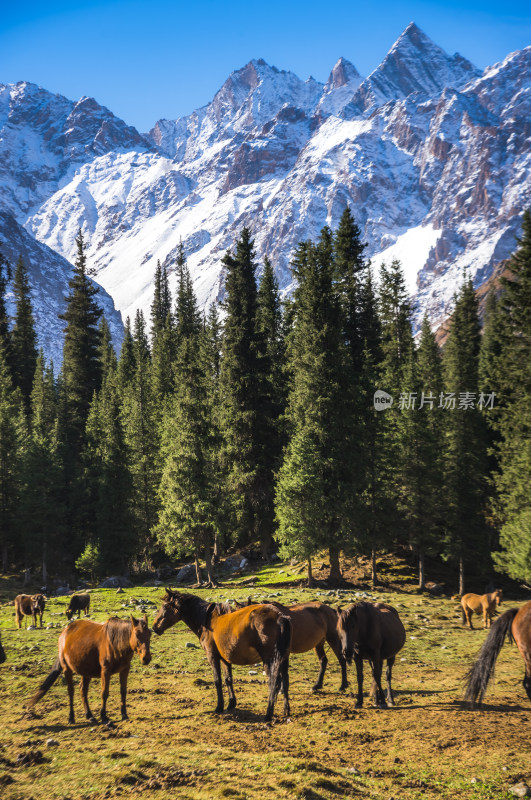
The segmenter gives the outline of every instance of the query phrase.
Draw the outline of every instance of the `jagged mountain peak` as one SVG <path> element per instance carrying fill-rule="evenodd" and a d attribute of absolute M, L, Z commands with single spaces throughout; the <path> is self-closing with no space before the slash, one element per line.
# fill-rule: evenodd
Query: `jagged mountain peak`
<path fill-rule="evenodd" d="M 416 92 L 429 96 L 437 95 L 446 88 L 461 88 L 471 81 L 476 79 L 482 74 L 474 65 L 458 53 L 450 56 L 427 36 L 415 23 L 411 22 L 395 42 L 381 63 L 362 83 L 350 107 L 350 112 L 356 114 L 369 111 L 389 100 L 402 99 Z"/>
<path fill-rule="evenodd" d="M 340 57 L 331 71 L 324 88 L 324 92 L 327 93 L 343 86 L 356 79 L 361 79 L 361 76 L 355 66 L 349 61 L 343 57 Z"/>

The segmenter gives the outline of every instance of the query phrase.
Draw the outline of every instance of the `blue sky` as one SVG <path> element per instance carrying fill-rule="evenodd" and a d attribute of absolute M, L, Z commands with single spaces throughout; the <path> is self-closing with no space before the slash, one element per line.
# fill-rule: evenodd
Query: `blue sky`
<path fill-rule="evenodd" d="M 231 71 L 258 57 L 282 69 L 288 69 L 306 79 L 310 74 L 323 82 L 339 55 L 350 59 L 364 76 L 374 69 L 409 22 L 414 20 L 434 41 L 450 53 L 459 52 L 482 68 L 503 59 L 509 52 L 531 44 L 531 15 L 529 2 L 463 0 L 459 2 L 379 2 L 275 0 L 265 3 L 231 1 L 205 2 L 158 0 L 55 2 L 4 2 L 0 18 L 0 83 L 28 80 L 73 99 L 89 94 L 142 132 L 148 130 L 160 117 L 173 118 L 188 113 L 209 101 Z"/>

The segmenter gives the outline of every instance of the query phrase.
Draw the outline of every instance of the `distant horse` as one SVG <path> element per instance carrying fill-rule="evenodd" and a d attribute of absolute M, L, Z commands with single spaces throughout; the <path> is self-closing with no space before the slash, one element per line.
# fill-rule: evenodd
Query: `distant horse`
<path fill-rule="evenodd" d="M 342 651 L 337 628 L 338 616 L 336 610 L 325 604 L 317 601 L 312 601 L 288 606 L 275 602 L 268 603 L 274 606 L 292 621 L 292 631 L 291 654 L 303 653 L 314 649 L 320 663 L 320 671 L 316 682 L 312 688 L 316 691 L 322 688 L 324 675 L 328 662 L 324 647 L 325 640 L 329 645 L 340 663 L 342 677 L 340 691 L 348 687 L 346 664 Z M 248 605 L 252 604 L 248 600 Z"/>
<path fill-rule="evenodd" d="M 71 596 L 69 605 L 65 612 L 65 613 L 69 621 L 72 618 L 73 614 L 77 612 L 79 619 L 81 615 L 80 613 L 83 609 L 85 616 L 89 614 L 90 606 L 90 595 L 85 593 L 86 594 L 77 594 Z"/>
<path fill-rule="evenodd" d="M 476 702 L 481 704 L 489 682 L 493 674 L 496 660 L 507 636 L 510 641 L 515 641 L 525 663 L 525 672 L 523 685 L 531 701 L 531 600 L 518 609 L 509 609 L 504 613 L 493 623 L 474 664 L 467 675 L 467 685 L 465 695 L 465 700 L 469 701 L 473 709 Z"/>
<path fill-rule="evenodd" d="M 472 593 L 465 594 L 461 599 L 463 625 L 468 622 L 468 627 L 473 631 L 472 618 L 474 613 L 478 615 L 483 615 L 484 628 L 490 627 L 492 619 L 496 612 L 496 607 L 501 604 L 503 593 L 501 589 L 499 589 L 490 593 L 480 596 L 476 594 Z"/>
<path fill-rule="evenodd" d="M 0 636 L 0 664 L 4 663 L 6 660 L 6 655 L 2 645 L 1 638 L 1 634 Z"/>
<path fill-rule="evenodd" d="M 122 720 L 128 719 L 126 707 L 127 682 L 132 658 L 135 652 L 139 655 L 142 664 L 147 665 L 151 662 L 150 643 L 151 633 L 146 614 L 140 621 L 132 616 L 129 621 L 111 617 L 106 623 L 97 623 L 86 619 L 74 621 L 63 630 L 58 641 L 58 657 L 51 671 L 29 702 L 29 709 L 42 698 L 63 671 L 67 683 L 70 708 L 69 723 L 75 723 L 73 704 L 73 673 L 81 675 L 81 692 L 86 718 L 92 722 L 96 722 L 88 704 L 88 689 L 91 678 L 101 678 L 101 723 L 109 723 L 106 708 L 111 675 L 119 673 L 120 679 Z"/>
<path fill-rule="evenodd" d="M 385 708 L 389 705 L 394 705 L 394 697 L 391 685 L 392 671 L 396 655 L 403 647 L 406 637 L 405 629 L 396 610 L 387 604 L 379 603 L 360 602 L 340 612 L 338 616 L 338 632 L 342 645 L 343 655 L 350 664 L 354 657 L 357 675 L 358 689 L 356 708 L 361 708 L 363 703 L 363 660 L 368 660 L 372 668 L 373 682 L 371 693 L 378 707 Z M 387 661 L 386 675 L 387 685 L 387 704 L 381 683 L 383 660 Z"/>
<path fill-rule="evenodd" d="M 269 670 L 269 695 L 265 721 L 272 719 L 277 694 L 280 688 L 284 696 L 284 714 L 290 716 L 288 668 L 292 628 L 290 619 L 271 604 L 250 605 L 227 613 L 227 604 L 209 603 L 192 594 L 176 592 L 167 587 L 162 605 L 153 624 L 153 632 L 160 634 L 181 620 L 197 635 L 213 670 L 217 699 L 216 713 L 222 713 L 224 706 L 221 677 L 222 665 L 229 697 L 228 711 L 236 706 L 232 675 L 232 665 L 252 665 L 261 660 Z"/>
<path fill-rule="evenodd" d="M 45 608 L 45 598 L 43 594 L 30 595 L 20 594 L 14 599 L 16 622 L 19 629 L 21 628 L 21 621 L 26 616 L 32 616 L 33 626 L 37 626 L 37 616 L 40 616 L 40 627 L 42 627 L 43 621 L 42 619 Z M 25 628 L 27 623 L 25 619 Z"/>

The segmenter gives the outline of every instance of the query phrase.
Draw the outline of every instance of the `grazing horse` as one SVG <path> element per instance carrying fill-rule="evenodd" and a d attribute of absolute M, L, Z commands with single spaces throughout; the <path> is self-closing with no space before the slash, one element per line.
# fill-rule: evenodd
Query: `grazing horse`
<path fill-rule="evenodd" d="M 226 604 L 209 603 L 192 594 L 176 592 L 167 587 L 162 605 L 153 624 L 153 631 L 158 635 L 181 620 L 197 635 L 212 668 L 217 696 L 216 713 L 221 713 L 224 708 L 221 675 L 221 665 L 225 674 L 225 681 L 229 696 L 228 711 L 236 706 L 232 675 L 232 665 L 252 665 L 261 660 L 269 670 L 269 693 L 266 722 L 272 718 L 277 695 L 280 688 L 284 696 L 284 714 L 290 716 L 288 667 L 292 629 L 291 620 L 271 604 L 256 604 L 228 612 Z"/>
<path fill-rule="evenodd" d="M 493 623 L 474 664 L 467 675 L 467 685 L 465 693 L 465 700 L 469 701 L 473 709 L 476 702 L 481 704 L 489 682 L 494 672 L 495 663 L 507 635 L 511 641 L 515 641 L 525 663 L 525 672 L 523 685 L 531 701 L 531 600 L 518 609 L 510 609 L 505 612 Z"/>
<path fill-rule="evenodd" d="M 40 628 L 43 624 L 43 615 L 45 608 L 45 598 L 43 594 L 29 595 L 21 594 L 16 597 L 14 601 L 17 626 L 20 630 L 22 620 L 26 616 L 32 616 L 33 626 L 37 626 L 37 616 L 40 616 Z M 25 619 L 25 628 L 27 623 Z"/>
<path fill-rule="evenodd" d="M 481 596 L 473 593 L 465 594 L 461 599 L 463 625 L 468 622 L 468 627 L 473 631 L 472 618 L 474 613 L 478 615 L 483 615 L 484 628 L 491 627 L 492 618 L 496 612 L 496 607 L 501 604 L 503 592 L 499 589 L 495 591 Z"/>
<path fill-rule="evenodd" d="M 132 616 L 129 621 L 111 617 L 106 623 L 97 623 L 86 619 L 74 621 L 63 630 L 58 641 L 58 657 L 51 671 L 29 702 L 29 709 L 42 698 L 62 672 L 67 682 L 70 708 L 69 723 L 75 723 L 73 704 L 73 673 L 81 675 L 81 692 L 86 718 L 92 722 L 96 722 L 88 704 L 88 689 L 91 678 L 101 678 L 101 722 L 110 724 L 106 711 L 106 706 L 111 675 L 119 673 L 120 679 L 122 720 L 128 719 L 126 708 L 127 680 L 133 655 L 137 652 L 143 665 L 147 665 L 151 662 L 150 644 L 151 632 L 149 628 L 146 614 L 140 621 Z"/>
<path fill-rule="evenodd" d="M 320 662 L 320 671 L 316 682 L 312 688 L 316 691 L 322 688 L 324 675 L 328 662 L 324 647 L 325 640 L 329 645 L 340 663 L 342 679 L 339 690 L 343 692 L 348 686 L 346 663 L 342 651 L 337 629 L 338 616 L 336 610 L 327 605 L 317 601 L 313 601 L 287 606 L 272 601 L 268 604 L 274 606 L 292 621 L 292 633 L 291 654 L 304 653 L 313 648 Z M 248 600 L 248 605 L 252 604 Z"/>
<path fill-rule="evenodd" d="M 90 594 L 83 594 L 71 595 L 69 606 L 65 611 L 68 620 L 72 619 L 73 614 L 77 612 L 79 619 L 81 615 L 80 613 L 83 609 L 86 617 L 89 613 L 90 607 Z"/>
<path fill-rule="evenodd" d="M 7 657 L 3 648 L 1 640 L 1 635 L 0 637 L 0 664 L 4 663 L 5 662 Z"/>
<path fill-rule="evenodd" d="M 338 630 L 344 656 L 350 664 L 354 657 L 357 672 L 358 692 L 355 708 L 361 708 L 363 703 L 363 660 L 368 660 L 372 668 L 373 682 L 371 693 L 378 707 L 385 708 L 389 705 L 394 705 L 394 697 L 391 685 L 392 671 L 396 655 L 403 647 L 406 637 L 405 629 L 396 610 L 387 604 L 379 603 L 360 602 L 340 612 L 338 616 Z M 384 658 L 387 662 L 386 674 L 387 686 L 387 704 L 381 683 L 382 668 Z"/>

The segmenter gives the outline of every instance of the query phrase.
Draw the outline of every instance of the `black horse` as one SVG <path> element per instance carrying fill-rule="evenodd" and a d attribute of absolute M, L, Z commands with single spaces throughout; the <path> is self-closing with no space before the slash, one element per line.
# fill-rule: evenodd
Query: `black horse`
<path fill-rule="evenodd" d="M 356 708 L 361 708 L 363 703 L 363 660 L 368 660 L 372 668 L 373 682 L 371 693 L 375 699 L 375 704 L 381 708 L 386 708 L 387 704 L 394 705 L 394 698 L 391 685 L 392 671 L 396 655 L 403 647 L 406 637 L 405 630 L 396 610 L 388 604 L 361 602 L 340 612 L 338 618 L 338 631 L 342 646 L 344 656 L 349 663 L 354 659 L 357 673 L 358 689 Z M 387 685 L 387 703 L 381 684 L 383 660 L 387 661 L 386 675 Z"/>

